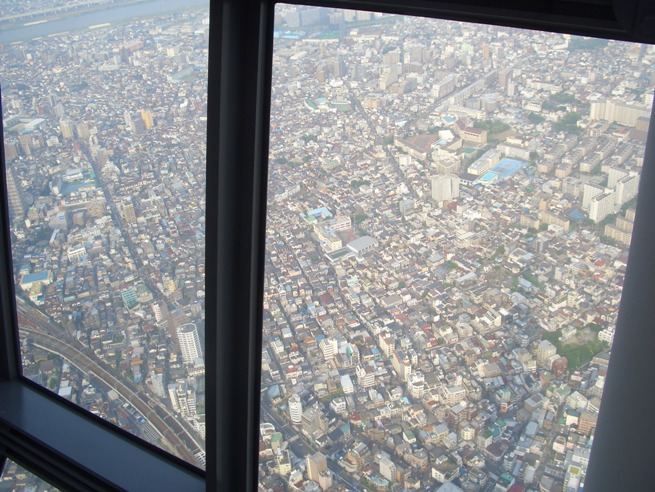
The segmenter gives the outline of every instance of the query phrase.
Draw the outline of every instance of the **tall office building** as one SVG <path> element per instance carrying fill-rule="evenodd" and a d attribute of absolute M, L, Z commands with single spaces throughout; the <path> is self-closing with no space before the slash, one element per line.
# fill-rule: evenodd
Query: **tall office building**
<path fill-rule="evenodd" d="M 141 114 L 133 114 L 128 111 L 125 111 L 123 116 L 126 127 L 130 132 L 134 133 L 139 134 L 143 133 L 146 129 L 146 123 L 143 118 Z"/>
<path fill-rule="evenodd" d="M 5 159 L 5 163 L 9 163 L 18 157 L 19 153 L 18 147 L 18 143 L 14 140 L 9 142 L 5 141 L 4 145 Z"/>
<path fill-rule="evenodd" d="M 18 136 L 18 138 L 23 154 L 28 157 L 32 155 L 33 134 L 29 133 L 25 133 Z"/>
<path fill-rule="evenodd" d="M 319 405 L 316 404 L 312 407 L 308 408 L 303 412 L 301 425 L 302 427 L 302 432 L 311 439 L 316 439 L 316 438 L 326 434 L 328 430 L 328 423 L 326 418 L 325 418 Z"/>
<path fill-rule="evenodd" d="M 389 65 L 387 66 L 383 66 L 380 68 L 379 85 L 379 89 L 384 91 L 388 89 L 391 85 L 398 81 L 398 70 L 396 65 Z"/>
<path fill-rule="evenodd" d="M 197 327 L 195 323 L 188 323 L 178 327 L 177 334 L 183 360 L 185 364 L 194 364 L 196 360 L 203 357 L 202 346 L 201 348 Z"/>

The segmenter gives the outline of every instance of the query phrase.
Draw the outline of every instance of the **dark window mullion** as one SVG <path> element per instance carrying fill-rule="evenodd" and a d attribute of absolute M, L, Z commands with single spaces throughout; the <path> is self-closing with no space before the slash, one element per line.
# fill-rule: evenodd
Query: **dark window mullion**
<path fill-rule="evenodd" d="M 313 5 L 354 10 L 374 11 L 404 15 L 422 16 L 442 19 L 566 33 L 576 35 L 600 37 L 637 42 L 655 42 L 655 34 L 648 24 L 649 19 L 644 11 L 639 19 L 628 1 L 628 7 L 620 10 L 619 15 L 610 3 L 602 0 L 586 2 L 551 1 L 531 2 L 508 0 L 490 2 L 482 0 L 449 1 L 433 0 L 288 0 L 284 3 L 304 5 Z M 644 26 L 639 25 L 643 19 Z"/>
<path fill-rule="evenodd" d="M 634 226 L 610 361 L 585 483 L 585 490 L 644 490 L 650 487 L 644 484 L 652 482 L 649 474 L 654 456 L 655 428 L 650 421 L 650 409 L 654 399 L 652 382 L 655 378 L 655 366 L 652 361 L 655 350 L 655 330 L 653 326 L 655 314 L 655 256 L 652 251 L 655 240 L 655 151 L 655 125 L 651 118 L 639 187 Z"/>
<path fill-rule="evenodd" d="M 0 219 L 2 223 L 0 227 L 0 381 L 7 381 L 17 379 L 20 373 L 20 360 L 18 336 L 16 318 L 15 297 L 13 281 L 13 269 L 12 265 L 9 220 L 6 180 L 4 146 L 4 128 L 0 126 L 0 137 L 2 144 L 0 148 Z M 0 110 L 2 107 L 1 87 L 0 89 Z"/>
<path fill-rule="evenodd" d="M 207 174 L 207 238 L 206 317 L 207 327 L 206 342 L 208 379 L 207 392 L 207 490 L 245 491 L 257 489 L 257 475 L 260 369 L 261 363 L 261 322 L 263 279 L 265 196 L 270 96 L 270 67 L 272 36 L 272 2 L 253 0 L 227 0 L 210 4 L 210 17 Z"/>

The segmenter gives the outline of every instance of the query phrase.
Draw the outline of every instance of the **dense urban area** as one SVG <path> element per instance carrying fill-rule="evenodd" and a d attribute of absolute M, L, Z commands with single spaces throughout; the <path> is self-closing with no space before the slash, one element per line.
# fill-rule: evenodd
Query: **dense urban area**
<path fill-rule="evenodd" d="M 208 18 L 206 9 L 116 25 L 91 27 L 78 32 L 8 45 L 1 51 L 6 170 L 24 375 L 117 425 L 196 464 L 204 466 L 204 364 L 202 350 L 204 335 L 204 250 L 206 99 Z"/>
<path fill-rule="evenodd" d="M 653 97 L 655 52 L 647 46 L 506 28 L 350 11 L 281 5 L 276 8 L 272 87 L 262 365 L 259 486 L 262 491 L 430 490 L 449 491 L 578 491 L 583 487 L 612 344 Z M 0 53 L 7 184 L 24 375 L 68 399 L 199 466 L 204 466 L 204 283 L 205 141 L 208 20 L 206 10 L 181 12 L 7 45 Z"/>

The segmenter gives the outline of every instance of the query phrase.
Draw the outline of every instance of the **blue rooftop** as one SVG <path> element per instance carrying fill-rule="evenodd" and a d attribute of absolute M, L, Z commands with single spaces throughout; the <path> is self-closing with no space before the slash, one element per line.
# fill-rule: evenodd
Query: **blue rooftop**
<path fill-rule="evenodd" d="M 35 282 L 41 282 L 47 280 L 49 273 L 46 269 L 43 271 L 37 272 L 25 275 L 21 280 L 21 284 L 25 284 Z"/>
<path fill-rule="evenodd" d="M 585 218 L 585 216 L 581 211 L 577 209 L 572 209 L 567 216 L 571 219 L 576 220 L 581 220 Z"/>
<path fill-rule="evenodd" d="M 307 211 L 308 215 L 311 215 L 317 218 L 321 217 L 323 218 L 327 218 L 332 217 L 332 213 L 325 207 L 320 207 L 313 210 Z"/>
<path fill-rule="evenodd" d="M 517 172 L 527 164 L 525 162 L 514 159 L 509 158 L 505 157 L 497 165 L 492 168 L 492 171 L 498 173 L 500 181 L 506 179 L 510 177 Z"/>

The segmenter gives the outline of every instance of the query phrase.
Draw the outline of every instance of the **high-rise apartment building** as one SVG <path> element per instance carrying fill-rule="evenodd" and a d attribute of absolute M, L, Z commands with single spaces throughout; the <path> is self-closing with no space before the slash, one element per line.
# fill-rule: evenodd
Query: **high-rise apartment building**
<path fill-rule="evenodd" d="M 154 125 L 154 121 L 152 112 L 148 110 L 142 109 L 140 111 L 141 117 L 145 126 L 146 130 L 151 129 Z"/>
<path fill-rule="evenodd" d="M 395 464 L 389 457 L 385 456 L 380 456 L 378 460 L 380 472 L 382 476 L 391 482 L 395 482 L 397 478 L 396 476 L 397 472 L 397 468 Z"/>
<path fill-rule="evenodd" d="M 593 198 L 603 193 L 604 189 L 603 187 L 591 184 L 585 184 L 583 188 L 583 195 L 582 206 L 583 210 L 589 210 Z"/>
<path fill-rule="evenodd" d="M 25 214 L 25 208 L 21 192 L 12 169 L 8 168 L 6 170 L 6 176 L 8 197 L 9 213 L 10 217 L 15 220 L 19 220 L 23 218 Z"/>
<path fill-rule="evenodd" d="M 174 410 L 186 418 L 192 418 L 196 416 L 196 407 L 195 392 L 191 386 L 184 380 L 179 380 L 175 383 L 169 384 L 168 387 L 169 396 Z"/>
<path fill-rule="evenodd" d="M 302 421 L 302 417 L 303 411 L 301 398 L 297 394 L 293 394 L 288 400 L 288 405 L 289 417 L 292 424 L 296 425 L 300 425 Z"/>
<path fill-rule="evenodd" d="M 68 120 L 61 119 L 59 123 L 62 136 L 62 138 L 66 140 L 74 138 L 74 128 L 72 123 Z"/>
<path fill-rule="evenodd" d="M 313 406 L 305 410 L 302 415 L 302 432 L 310 438 L 315 439 L 325 434 L 328 430 L 328 422 L 321 410 L 318 406 Z"/>
<path fill-rule="evenodd" d="M 614 194 L 610 191 L 609 193 L 605 193 L 595 196 L 591 201 L 589 212 L 589 218 L 596 223 L 600 222 L 605 219 L 608 215 L 612 214 L 614 210 Z"/>
<path fill-rule="evenodd" d="M 318 482 L 320 473 L 328 470 L 326 457 L 320 452 L 316 452 L 315 454 L 311 454 L 307 455 L 306 459 L 307 465 L 307 474 L 310 479 Z"/>
<path fill-rule="evenodd" d="M 125 200 L 122 204 L 123 215 L 126 222 L 132 225 L 136 223 L 137 219 L 134 205 L 131 200 Z"/>
<path fill-rule="evenodd" d="M 164 382 L 164 375 L 162 371 L 156 371 L 151 373 L 150 377 L 150 381 L 152 386 L 153 392 L 160 398 L 166 398 L 166 392 Z"/>
<path fill-rule="evenodd" d="M 440 175 L 432 177 L 431 181 L 432 199 L 439 203 L 452 200 L 459 197 L 459 177 L 455 175 Z"/>
<path fill-rule="evenodd" d="M 640 104 L 629 103 L 622 101 L 616 101 L 605 100 L 592 102 L 590 108 L 590 115 L 592 119 L 601 120 L 605 120 L 618 123 L 629 126 L 635 126 L 638 119 L 643 116 L 648 117 L 650 114 L 650 108 Z"/>
<path fill-rule="evenodd" d="M 89 137 L 91 134 L 89 126 L 89 124 L 85 122 L 81 122 L 76 125 L 75 128 L 77 135 L 77 137 L 81 139 L 85 139 Z"/>
<path fill-rule="evenodd" d="M 628 175 L 621 178 L 616 184 L 614 195 L 616 205 L 621 206 L 633 199 L 637 195 L 639 179 L 637 175 Z"/>
<path fill-rule="evenodd" d="M 183 360 L 185 364 L 194 364 L 196 360 L 203 357 L 202 349 L 199 338 L 197 327 L 195 323 L 188 323 L 178 327 L 177 332 L 178 340 Z"/>

